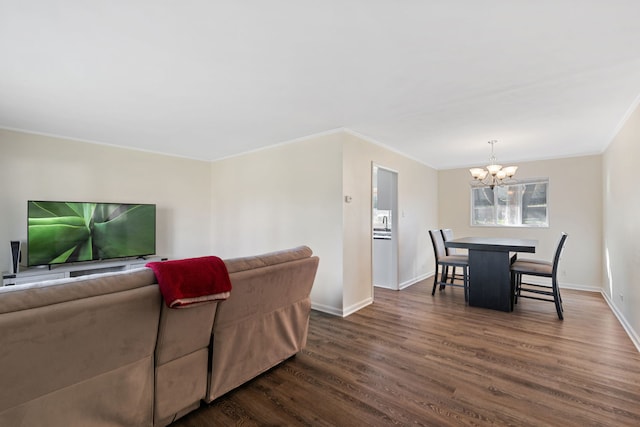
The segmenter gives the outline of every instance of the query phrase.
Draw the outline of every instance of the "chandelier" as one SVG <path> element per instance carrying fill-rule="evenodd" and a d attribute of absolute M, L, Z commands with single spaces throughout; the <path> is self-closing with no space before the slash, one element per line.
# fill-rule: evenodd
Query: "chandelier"
<path fill-rule="evenodd" d="M 516 166 L 511 166 L 503 167 L 502 165 L 496 164 L 496 159 L 494 153 L 494 144 L 498 142 L 495 140 L 487 141 L 491 146 L 490 164 L 484 168 L 473 168 L 469 169 L 472 176 L 474 178 L 473 185 L 484 185 L 488 186 L 492 189 L 497 185 L 502 185 L 511 181 L 511 179 L 515 174 L 518 167 Z"/>

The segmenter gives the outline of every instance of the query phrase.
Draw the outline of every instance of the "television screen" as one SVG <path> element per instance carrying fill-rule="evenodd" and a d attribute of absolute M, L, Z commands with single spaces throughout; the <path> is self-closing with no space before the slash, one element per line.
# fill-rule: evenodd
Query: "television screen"
<path fill-rule="evenodd" d="M 28 235 L 27 240 L 28 266 L 144 256 L 155 254 L 156 205 L 152 204 L 138 204 L 38 201 L 28 201 Z"/>

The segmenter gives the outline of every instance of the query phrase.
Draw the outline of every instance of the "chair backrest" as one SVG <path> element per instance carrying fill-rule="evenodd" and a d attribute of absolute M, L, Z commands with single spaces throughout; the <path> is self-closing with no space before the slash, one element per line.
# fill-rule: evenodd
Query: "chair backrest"
<path fill-rule="evenodd" d="M 559 240 L 554 257 L 553 262 L 553 270 L 552 275 L 556 276 L 559 262 L 568 234 L 564 232 L 562 232 L 562 234 Z"/>
<path fill-rule="evenodd" d="M 454 239 L 454 237 L 452 229 L 443 229 L 441 230 L 444 241 L 449 241 Z M 452 248 L 445 247 L 446 255 L 452 255 L 456 254 L 456 249 Z"/>
<path fill-rule="evenodd" d="M 446 256 L 446 251 L 443 236 L 441 230 L 436 229 L 434 230 L 429 230 L 429 232 L 432 242 L 436 259 L 436 262 L 443 257 Z"/>

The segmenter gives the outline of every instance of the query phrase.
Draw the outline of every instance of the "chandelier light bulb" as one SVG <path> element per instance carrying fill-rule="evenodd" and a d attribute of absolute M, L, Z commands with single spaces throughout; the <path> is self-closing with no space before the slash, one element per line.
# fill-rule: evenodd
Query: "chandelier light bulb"
<path fill-rule="evenodd" d="M 503 185 L 507 180 L 511 180 L 518 168 L 518 166 L 510 166 L 504 167 L 501 165 L 496 163 L 496 159 L 494 153 L 494 146 L 497 142 L 497 140 L 488 141 L 491 146 L 491 155 L 489 158 L 490 164 L 484 168 L 474 168 L 468 169 L 477 185 L 486 185 L 493 189 L 495 185 Z"/>

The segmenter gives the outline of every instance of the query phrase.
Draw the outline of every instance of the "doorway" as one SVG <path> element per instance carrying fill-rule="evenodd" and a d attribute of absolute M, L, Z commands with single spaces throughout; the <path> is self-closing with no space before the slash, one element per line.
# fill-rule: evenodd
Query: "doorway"
<path fill-rule="evenodd" d="M 397 197 L 398 175 L 397 171 L 372 163 L 372 270 L 373 286 L 398 290 L 398 202 Z"/>

